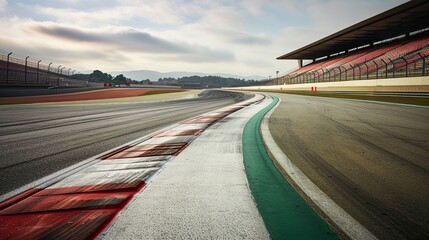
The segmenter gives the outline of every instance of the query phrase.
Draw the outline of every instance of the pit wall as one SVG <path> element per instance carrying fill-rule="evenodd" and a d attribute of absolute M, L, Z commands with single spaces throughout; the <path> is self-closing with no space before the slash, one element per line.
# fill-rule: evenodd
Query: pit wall
<path fill-rule="evenodd" d="M 235 88 L 235 89 L 248 90 L 274 90 L 297 91 L 377 91 L 400 92 L 429 92 L 429 76 L 425 76 L 423 77 L 401 78 L 380 79 L 364 80 L 355 80 L 339 82 L 329 82 L 311 83 L 295 84 L 281 85 L 259 86 L 255 86 Z"/>

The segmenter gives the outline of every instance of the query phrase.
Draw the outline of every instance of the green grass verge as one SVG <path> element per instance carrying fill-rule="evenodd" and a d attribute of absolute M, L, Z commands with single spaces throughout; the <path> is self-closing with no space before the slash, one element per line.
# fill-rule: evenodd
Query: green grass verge
<path fill-rule="evenodd" d="M 276 167 L 265 149 L 259 129 L 262 120 L 264 116 L 279 100 L 277 97 L 273 97 L 273 102 L 250 119 L 244 128 L 243 137 L 243 156 L 246 173 L 251 191 L 261 216 L 272 239 L 338 239 L 337 235 L 330 229 L 328 225 L 306 202 L 285 179 Z"/>

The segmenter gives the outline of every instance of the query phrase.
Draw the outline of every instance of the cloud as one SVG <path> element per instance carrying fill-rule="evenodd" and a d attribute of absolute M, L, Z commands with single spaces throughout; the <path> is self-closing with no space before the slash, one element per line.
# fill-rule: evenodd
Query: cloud
<path fill-rule="evenodd" d="M 88 43 L 94 43 L 99 45 L 114 46 L 119 49 L 131 51 L 141 51 L 151 53 L 182 53 L 189 50 L 178 44 L 167 41 L 153 36 L 147 33 L 128 28 L 115 28 L 93 29 L 88 29 L 84 30 L 62 25 L 42 25 L 38 24 L 31 27 L 31 30 L 40 33 L 45 34 L 52 37 L 79 43 L 85 42 Z"/>
<path fill-rule="evenodd" d="M 102 25 L 108 23 L 119 23 L 133 19 L 144 19 L 150 22 L 161 24 L 178 25 L 184 23 L 186 19 L 183 15 L 183 8 L 175 4 L 168 4 L 168 1 L 156 1 L 152 2 L 129 1 L 118 1 L 116 6 L 112 6 L 100 9 L 93 9 L 86 7 L 83 9 L 78 9 L 70 7 L 51 7 L 36 5 L 37 6 L 25 5 L 25 6 L 40 15 L 46 18 L 50 18 L 60 23 L 77 24 L 84 26 L 93 26 Z"/>
<path fill-rule="evenodd" d="M 187 71 L 228 72 L 244 75 L 273 75 L 277 69 L 281 72 L 296 66 L 296 61 L 279 61 L 274 58 L 294 50 L 391 7 L 406 0 L 377 1 L 369 0 L 358 1 L 348 0 L 250 0 L 228 1 L 193 0 L 115 0 L 111 1 L 99 0 L 15 1 L 0 0 L 0 29 L 6 33 L 0 36 L 0 50 L 11 51 L 39 58 L 67 64 L 80 69 L 96 68 L 107 71 L 140 69 L 144 68 L 162 71 Z"/>
<path fill-rule="evenodd" d="M 201 26 L 211 27 L 215 26 L 219 26 L 223 28 L 233 29 L 236 28 L 241 27 L 243 23 L 244 17 L 241 12 L 232 6 L 222 5 L 218 5 L 216 6 L 212 6 L 209 8 L 202 10 L 201 17 L 197 22 L 193 22 Z"/>
<path fill-rule="evenodd" d="M 218 37 L 227 41 L 228 42 L 236 44 L 249 45 L 267 45 L 271 44 L 271 40 L 269 38 L 265 37 L 255 36 L 248 33 L 238 31 L 222 29 L 208 28 L 206 28 L 206 31 Z"/>
<path fill-rule="evenodd" d="M 7 0 L 0 0 L 0 11 L 3 11 L 6 7 L 8 3 Z"/>
<path fill-rule="evenodd" d="M 201 45 L 191 44 L 178 41 L 170 41 L 157 37 L 145 32 L 130 28 L 113 27 L 93 29 L 78 29 L 73 27 L 55 24 L 32 24 L 29 30 L 57 39 L 66 40 L 75 43 L 80 44 L 84 43 L 91 44 L 100 48 L 109 49 L 113 49 L 118 51 L 135 52 L 150 54 L 158 54 L 177 55 L 169 58 L 176 58 L 182 61 L 201 62 L 213 62 L 230 61 L 234 59 L 234 54 L 226 50 L 217 50 Z"/>

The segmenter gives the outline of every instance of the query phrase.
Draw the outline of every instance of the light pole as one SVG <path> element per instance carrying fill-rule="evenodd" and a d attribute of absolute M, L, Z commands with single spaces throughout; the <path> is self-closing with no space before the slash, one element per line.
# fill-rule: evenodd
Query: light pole
<path fill-rule="evenodd" d="M 52 62 L 50 62 L 48 66 L 48 78 L 46 82 L 47 86 L 49 83 L 51 78 L 50 69 Z"/>
<path fill-rule="evenodd" d="M 8 82 L 9 72 L 9 58 L 12 53 L 11 51 L 7 56 L 7 63 L 6 78 L 6 82 Z"/>
<path fill-rule="evenodd" d="M 58 82 L 57 83 L 59 89 L 60 86 L 60 77 L 58 77 Z M 60 74 L 62 75 L 62 72 L 65 67 L 62 67 L 61 70 Z"/>
<path fill-rule="evenodd" d="M 68 71 L 68 76 L 70 76 L 70 72 L 71 68 L 69 68 Z"/>
<path fill-rule="evenodd" d="M 25 59 L 25 85 L 27 82 L 27 64 L 29 56 L 28 55 Z"/>
<path fill-rule="evenodd" d="M 43 60 L 39 60 L 37 64 L 37 83 L 39 83 L 39 72 L 40 62 Z"/>
<path fill-rule="evenodd" d="M 279 71 L 277 69 L 276 74 L 276 81 L 277 85 L 279 85 L 279 81 L 278 76 Z"/>
<path fill-rule="evenodd" d="M 59 65 L 57 71 L 58 74 L 60 74 L 60 67 L 63 65 Z"/>

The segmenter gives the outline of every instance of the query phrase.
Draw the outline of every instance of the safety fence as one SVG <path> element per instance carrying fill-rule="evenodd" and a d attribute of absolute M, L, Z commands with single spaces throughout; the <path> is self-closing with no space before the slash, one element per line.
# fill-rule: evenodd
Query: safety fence
<path fill-rule="evenodd" d="M 429 75 L 429 47 L 421 51 L 416 52 L 402 56 L 393 60 L 389 58 L 375 60 L 369 60 L 359 64 L 342 64 L 339 66 L 313 69 L 299 74 L 290 74 L 273 79 L 271 83 L 272 85 L 295 84 L 305 83 L 328 82 L 371 79 L 394 78 L 425 76 Z"/>
<path fill-rule="evenodd" d="M 28 56 L 24 59 L 15 57 L 11 53 L 5 54 L 0 53 L 0 86 L 15 86 L 42 87 L 84 87 L 87 81 L 74 78 L 76 70 L 59 65 L 53 65 L 52 62 L 48 64 L 43 64 L 41 60 L 37 61 L 30 61 Z"/>

